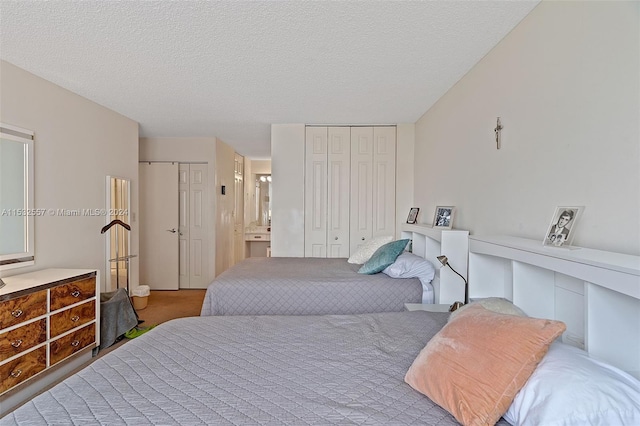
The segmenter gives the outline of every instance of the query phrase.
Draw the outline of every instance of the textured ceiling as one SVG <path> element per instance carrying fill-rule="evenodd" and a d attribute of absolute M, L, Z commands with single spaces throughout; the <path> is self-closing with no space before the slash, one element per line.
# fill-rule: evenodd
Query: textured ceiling
<path fill-rule="evenodd" d="M 270 123 L 384 124 L 415 121 L 534 8 L 538 1 L 150 1 L 0 1 L 0 57 L 5 60 L 139 122 L 141 137 L 216 136 L 250 158 L 265 158 L 270 156 Z"/>

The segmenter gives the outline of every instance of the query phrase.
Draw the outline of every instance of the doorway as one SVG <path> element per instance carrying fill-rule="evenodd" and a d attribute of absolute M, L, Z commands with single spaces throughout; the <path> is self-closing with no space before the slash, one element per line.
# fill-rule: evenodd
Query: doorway
<path fill-rule="evenodd" d="M 207 278 L 208 266 L 207 258 L 208 250 L 209 217 L 208 212 L 208 176 L 206 163 L 179 163 L 179 170 L 179 275 L 179 285 L 180 289 L 199 288 L 205 288 L 208 284 Z"/>
<path fill-rule="evenodd" d="M 209 215 L 207 163 L 149 162 L 141 162 L 140 170 L 140 283 L 148 285 L 154 290 L 172 290 L 196 288 L 205 288 L 208 284 L 208 255 Z"/>

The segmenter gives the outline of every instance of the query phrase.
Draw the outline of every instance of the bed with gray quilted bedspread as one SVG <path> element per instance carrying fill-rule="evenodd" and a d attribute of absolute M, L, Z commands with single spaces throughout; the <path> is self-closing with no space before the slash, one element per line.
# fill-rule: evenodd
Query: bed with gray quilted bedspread
<path fill-rule="evenodd" d="M 280 257 L 270 258 L 247 258 L 221 274 L 208 286 L 200 315 L 302 315 L 351 314 L 385 312 L 398 312 L 404 310 L 404 303 L 421 303 L 423 290 L 419 278 L 401 279 L 392 278 L 383 273 L 368 275 L 356 273 L 361 265 L 347 263 L 347 259 L 335 258 L 290 258 Z"/>
<path fill-rule="evenodd" d="M 332 424 L 403 425 L 457 425 L 453 417 L 403 381 L 405 373 L 426 342 L 445 324 L 448 313 L 406 312 L 335 316 L 192 317 L 170 321 L 123 345 L 0 420 L 0 425 L 172 425 L 328 425 Z"/>

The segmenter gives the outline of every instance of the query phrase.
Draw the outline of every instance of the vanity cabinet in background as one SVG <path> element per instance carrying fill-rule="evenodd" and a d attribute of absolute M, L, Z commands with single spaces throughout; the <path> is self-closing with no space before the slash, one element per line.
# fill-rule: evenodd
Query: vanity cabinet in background
<path fill-rule="evenodd" d="M 3 278 L 7 285 L 0 290 L 0 416 L 34 395 L 49 385 L 90 360 L 93 350 L 99 341 L 99 282 L 97 270 L 71 269 L 47 269 L 30 273 Z"/>

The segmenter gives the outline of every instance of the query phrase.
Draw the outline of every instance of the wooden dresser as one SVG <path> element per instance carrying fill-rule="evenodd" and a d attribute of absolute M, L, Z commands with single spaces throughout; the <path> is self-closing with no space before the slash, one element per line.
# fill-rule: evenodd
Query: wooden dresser
<path fill-rule="evenodd" d="M 44 388 L 90 360 L 93 351 L 99 341 L 99 308 L 100 292 L 98 270 L 74 269 L 48 269 L 2 279 L 8 284 L 0 290 L 0 416 L 30 398 Z"/>

